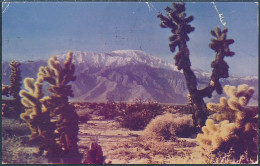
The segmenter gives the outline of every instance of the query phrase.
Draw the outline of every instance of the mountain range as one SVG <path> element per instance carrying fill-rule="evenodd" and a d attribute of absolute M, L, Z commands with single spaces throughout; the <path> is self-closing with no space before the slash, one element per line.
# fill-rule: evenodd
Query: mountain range
<path fill-rule="evenodd" d="M 118 50 L 107 53 L 98 53 L 74 51 L 73 54 L 73 62 L 75 63 L 76 69 L 75 73 L 77 80 L 72 84 L 75 97 L 70 99 L 76 101 L 101 102 L 107 101 L 107 98 L 112 98 L 116 101 L 122 100 L 128 102 L 133 102 L 137 99 L 147 99 L 161 103 L 183 104 L 187 102 L 187 96 L 188 92 L 186 86 L 185 79 L 183 75 L 174 65 L 146 53 L 142 51 L 134 50 Z M 258 76 L 244 77 L 234 77 L 230 76 L 229 78 L 220 80 L 222 85 L 228 84 L 235 86 L 242 84 L 246 84 L 255 87 L 256 91 L 250 103 L 253 105 L 258 105 Z M 37 61 L 33 61 L 21 62 L 22 78 L 29 77 L 35 78 L 38 71 L 39 66 L 47 66 L 47 60 L 39 60 Z M 198 81 L 199 88 L 205 87 L 209 81 L 210 73 L 202 70 L 193 69 Z M 2 62 L 2 84 L 9 84 L 9 80 L 10 70 L 7 62 Z M 205 101 L 218 102 L 221 95 L 214 93 L 212 99 L 207 99 Z M 58 55 L 57 58 L 62 61 L 66 59 L 66 54 L 62 55 Z"/>

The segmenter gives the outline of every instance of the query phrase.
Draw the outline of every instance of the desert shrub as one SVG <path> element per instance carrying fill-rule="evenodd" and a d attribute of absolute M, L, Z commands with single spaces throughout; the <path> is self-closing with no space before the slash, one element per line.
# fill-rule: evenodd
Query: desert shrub
<path fill-rule="evenodd" d="M 112 99 L 114 98 L 107 98 L 107 102 L 102 105 L 101 109 L 99 109 L 99 115 L 106 117 L 104 118 L 107 119 L 113 119 L 114 117 L 119 115 L 119 111 L 117 105 L 117 103 Z"/>
<path fill-rule="evenodd" d="M 137 102 L 134 104 L 130 104 L 126 105 L 125 109 L 122 109 L 120 113 L 121 119 L 119 119 L 119 121 L 122 127 L 128 128 L 134 130 L 141 130 L 145 128 L 150 121 L 152 119 L 158 115 L 162 114 L 164 111 L 162 106 L 157 103 L 153 102 L 147 102 L 149 103 L 141 102 Z"/>
<path fill-rule="evenodd" d="M 248 103 L 254 92 L 254 88 L 248 86 L 244 84 L 237 87 L 227 85 L 223 88 L 225 92 L 228 97 L 222 97 L 219 104 L 210 103 L 207 105 L 210 110 L 216 112 L 216 120 L 209 119 L 206 121 L 206 125 L 202 129 L 203 133 L 197 134 L 197 140 L 200 144 L 200 146 L 203 155 L 207 156 L 211 153 L 216 156 L 220 152 L 228 153 L 232 148 L 232 157 L 239 160 L 242 154 L 247 153 L 247 158 L 249 159 L 256 160 L 258 153 L 258 144 L 257 140 L 258 132 L 258 109 L 254 109 L 246 106 Z"/>
<path fill-rule="evenodd" d="M 7 108 L 7 104 L 3 104 L 2 102 L 2 117 L 5 113 L 3 112 L 5 112 Z"/>
<path fill-rule="evenodd" d="M 207 158 L 202 158 L 202 162 L 206 164 L 241 164 L 250 163 L 252 164 L 257 162 L 253 160 L 249 158 L 248 159 L 248 154 L 246 152 L 241 155 L 238 159 L 235 159 L 232 157 L 234 153 L 232 149 L 230 151 L 226 153 L 222 152 L 218 152 L 217 155 L 212 153 L 209 154 Z"/>
<path fill-rule="evenodd" d="M 77 114 L 79 118 L 79 122 L 86 123 L 90 118 L 89 114 L 85 109 L 81 109 L 77 111 Z"/>
<path fill-rule="evenodd" d="M 118 101 L 120 102 L 115 102 L 114 97 L 115 96 L 110 96 L 108 97 L 107 98 L 107 102 L 105 103 L 98 103 L 100 104 L 95 103 L 91 103 L 89 106 L 89 108 L 91 108 L 97 110 L 99 115 L 104 116 L 105 119 L 114 119 L 114 118 L 122 115 L 122 111 L 123 113 L 125 109 L 126 111 L 127 104 L 122 100 Z"/>
<path fill-rule="evenodd" d="M 88 108 L 93 109 L 97 109 L 98 105 L 98 103 L 94 102 L 93 103 L 89 103 Z"/>
<path fill-rule="evenodd" d="M 10 93 L 10 87 L 11 86 L 7 85 L 2 84 L 2 95 L 4 95 L 8 97 L 9 97 Z"/>
<path fill-rule="evenodd" d="M 144 131 L 144 137 L 151 138 L 149 139 L 169 140 L 174 140 L 178 137 L 189 136 L 193 133 L 193 124 L 192 119 L 190 115 L 184 115 L 176 114 L 166 113 L 158 116 L 151 120 L 151 121 L 147 126 Z"/>
<path fill-rule="evenodd" d="M 17 116 L 15 112 L 16 108 L 15 107 L 15 101 L 12 99 L 2 99 L 2 113 L 3 117 L 10 118 L 15 118 L 16 120 Z"/>
<path fill-rule="evenodd" d="M 32 153 L 36 152 L 34 150 L 37 148 L 29 147 L 28 147 L 22 144 L 21 139 L 20 139 L 17 137 L 7 137 L 3 138 L 2 136 L 2 162 L 8 164 L 39 164 L 44 164 L 48 163 L 47 159 L 46 158 L 41 156 L 37 156 Z"/>
<path fill-rule="evenodd" d="M 160 155 L 165 156 L 169 156 L 176 155 L 177 153 L 177 151 L 174 146 L 172 142 L 170 141 L 160 141 L 152 139 L 149 140 L 145 140 L 140 143 L 140 145 L 138 146 L 147 151 L 154 156 Z"/>
<path fill-rule="evenodd" d="M 30 130 L 27 125 L 26 123 L 22 123 L 18 120 L 14 119 L 10 119 L 8 118 L 2 117 L 2 137 L 5 137 L 20 136 L 28 134 L 30 134 Z"/>

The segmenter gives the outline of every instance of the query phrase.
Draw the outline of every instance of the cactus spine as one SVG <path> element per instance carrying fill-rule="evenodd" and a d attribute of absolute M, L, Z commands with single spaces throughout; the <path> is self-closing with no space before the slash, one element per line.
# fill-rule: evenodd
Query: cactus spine
<path fill-rule="evenodd" d="M 76 68 L 72 62 L 72 52 L 69 52 L 63 66 L 60 65 L 60 63 L 55 56 L 49 59 L 48 66 L 44 67 L 40 67 L 37 76 L 37 80 L 35 84 L 32 83 L 31 79 L 25 79 L 25 83 L 26 87 L 30 93 L 37 95 L 37 97 L 33 97 L 24 91 L 20 93 L 23 98 L 22 102 L 27 108 L 32 106 L 27 104 L 30 103 L 35 102 L 33 109 L 29 110 L 20 116 L 24 119 L 24 115 L 37 115 L 42 112 L 45 113 L 43 119 L 48 123 L 54 124 L 54 128 L 50 128 L 49 132 L 53 133 L 53 137 L 50 133 L 50 139 L 55 142 L 61 152 L 58 152 L 58 156 L 62 159 L 63 163 L 80 163 L 81 159 L 77 144 L 78 139 L 77 137 L 79 128 L 78 127 L 78 117 L 74 109 L 76 109 L 70 103 L 69 105 L 68 96 L 73 97 L 73 93 L 71 89 L 71 85 L 67 85 L 71 81 L 73 81 L 77 78 L 73 75 Z M 41 91 L 42 85 L 44 81 L 48 82 L 50 86 L 48 90 L 52 94 L 49 96 L 44 98 Z M 58 118 L 58 120 L 51 121 L 49 120 L 53 118 Z M 54 136 L 57 135 L 58 139 L 55 141 Z M 27 103 L 27 99 L 33 100 Z M 54 131 L 56 132 L 54 135 Z"/>
<path fill-rule="evenodd" d="M 195 127 L 200 128 L 204 125 L 208 115 L 208 111 L 205 103 L 203 99 L 205 97 L 211 97 L 214 90 L 216 90 L 219 94 L 222 93 L 222 89 L 218 79 L 228 77 L 228 66 L 224 59 L 225 56 L 231 56 L 235 54 L 229 51 L 229 44 L 231 44 L 235 41 L 231 39 L 226 39 L 227 28 L 222 31 L 217 27 L 215 31 L 211 31 L 211 34 L 217 39 L 212 39 L 212 43 L 209 45 L 216 53 L 216 57 L 211 66 L 213 69 L 210 82 L 206 88 L 199 90 L 197 88 L 197 79 L 194 73 L 190 68 L 191 64 L 189 57 L 190 53 L 186 43 L 190 40 L 188 34 L 192 32 L 195 28 L 188 24 L 195 18 L 191 16 L 186 17 L 185 8 L 185 3 L 173 3 L 173 9 L 167 6 L 165 9 L 168 13 L 167 17 L 162 15 L 162 13 L 159 13 L 158 16 L 160 18 L 161 22 L 160 26 L 163 28 L 170 28 L 173 35 L 169 37 L 170 42 L 169 46 L 171 51 L 173 54 L 178 46 L 178 52 L 174 55 L 175 64 L 179 70 L 183 70 L 184 75 L 186 80 L 186 84 L 189 91 L 192 104 L 193 119 Z"/>

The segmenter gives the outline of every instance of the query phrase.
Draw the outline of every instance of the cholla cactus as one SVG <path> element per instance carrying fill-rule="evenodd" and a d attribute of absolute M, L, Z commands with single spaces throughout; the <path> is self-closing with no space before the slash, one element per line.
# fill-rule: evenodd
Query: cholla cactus
<path fill-rule="evenodd" d="M 34 142 L 35 143 L 40 144 L 38 155 L 42 155 L 45 150 L 47 151 L 47 158 L 52 162 L 58 162 L 57 158 L 59 158 L 61 154 L 61 150 L 56 143 L 55 139 L 55 135 L 54 131 L 56 127 L 54 123 L 50 121 L 51 119 L 49 115 L 49 111 L 43 104 L 48 98 L 43 96 L 45 95 L 42 92 L 42 87 L 43 79 L 42 77 L 38 77 L 36 81 L 32 78 L 25 78 L 24 81 L 24 85 L 26 90 L 22 90 L 20 91 L 20 95 L 22 98 L 22 103 L 26 108 L 25 112 L 20 115 L 21 119 L 25 120 L 29 126 L 31 130 L 32 133 L 30 138 L 30 142 Z"/>
<path fill-rule="evenodd" d="M 60 63 L 55 56 L 49 59 L 47 67 L 41 67 L 39 70 L 38 76 L 40 76 L 51 85 L 48 91 L 52 93 L 48 100 L 44 101 L 44 105 L 51 110 L 50 113 L 51 116 L 58 116 L 58 120 L 56 122 L 57 130 L 59 137 L 58 142 L 64 151 L 63 162 L 68 163 L 80 163 L 81 158 L 79 153 L 77 143 L 78 139 L 77 137 L 79 128 L 78 125 L 79 118 L 74 109 L 75 109 L 73 105 L 69 104 L 68 97 L 73 97 L 73 93 L 71 89 L 71 85 L 67 85 L 71 81 L 73 81 L 77 78 L 73 75 L 76 68 L 72 62 L 72 52 L 67 53 L 67 58 L 62 67 Z"/>
<path fill-rule="evenodd" d="M 211 63 L 211 66 L 213 69 L 211 77 L 212 84 L 218 94 L 222 94 L 222 87 L 218 80 L 221 78 L 226 78 L 229 76 L 228 71 L 229 67 L 227 63 L 224 61 L 224 57 L 232 57 L 235 53 L 231 51 L 230 52 L 229 45 L 235 42 L 234 41 L 233 39 L 226 39 L 228 29 L 226 28 L 225 28 L 221 31 L 222 30 L 218 27 L 213 31 L 212 29 L 211 33 L 215 39 L 211 39 L 212 43 L 208 44 L 210 45 L 208 46 L 216 52 L 216 56 L 215 60 Z"/>
<path fill-rule="evenodd" d="M 258 117 L 258 109 L 253 109 L 246 106 L 248 103 L 254 92 L 254 88 L 244 84 L 237 87 L 227 85 L 224 87 L 224 91 L 230 98 L 222 97 L 219 104 L 210 103 L 207 105 L 209 110 L 216 112 L 216 120 L 221 122 L 219 124 L 215 124 L 213 120 L 209 118 L 206 122 L 206 125 L 202 129 L 203 134 L 198 134 L 197 139 L 203 151 L 209 150 L 215 154 L 220 151 L 224 152 L 228 152 L 232 148 L 234 152 L 234 157 L 239 158 L 243 153 L 247 152 L 248 158 L 256 159 L 258 152 L 257 148 L 258 146 L 255 140 L 257 135 Z"/>
<path fill-rule="evenodd" d="M 173 9 L 167 6 L 165 9 L 168 13 L 167 17 L 163 16 L 160 12 L 158 16 L 161 20 L 161 24 L 159 25 L 163 28 L 170 28 L 173 35 L 168 38 L 171 42 L 169 45 L 171 52 L 175 52 L 176 47 L 179 47 L 179 51 L 174 57 L 176 66 L 177 66 L 179 70 L 183 69 L 184 68 L 189 68 L 191 64 L 190 65 L 189 55 L 189 51 L 187 47 L 186 42 L 190 40 L 189 39 L 188 34 L 193 31 L 194 31 L 195 28 L 188 24 L 192 21 L 193 21 L 194 17 L 192 16 L 186 17 L 185 8 L 185 4 L 173 3 Z"/>
<path fill-rule="evenodd" d="M 90 150 L 87 151 L 83 161 L 82 164 L 106 164 L 105 161 L 105 157 L 103 155 L 102 147 L 96 142 L 92 142 L 91 145 Z"/>
<path fill-rule="evenodd" d="M 68 101 L 68 96 L 73 97 L 73 93 L 71 89 L 71 85 L 67 85 L 71 81 L 73 81 L 77 78 L 73 75 L 76 68 L 72 62 L 72 54 L 73 53 L 69 52 L 66 60 L 62 67 L 55 56 L 49 59 L 48 66 L 44 67 L 40 67 L 37 75 L 37 79 L 36 83 L 32 78 L 26 78 L 24 81 L 27 91 L 23 90 L 19 93 L 23 97 L 22 102 L 24 106 L 28 108 L 25 113 L 21 114 L 21 118 L 25 120 L 30 124 L 32 131 L 32 139 L 39 137 L 49 141 L 43 143 L 45 144 L 40 147 L 40 149 L 45 150 L 53 152 L 48 156 L 60 158 L 63 160 L 63 163 L 72 163 L 79 164 L 81 161 L 81 157 L 79 153 L 77 143 L 78 139 L 77 137 L 79 128 L 78 125 L 78 116 L 74 110 L 74 106 L 70 105 Z M 45 80 L 50 84 L 49 92 L 51 92 L 51 95 L 47 97 L 43 97 L 42 89 L 42 85 Z M 53 117 L 57 117 L 59 120 L 52 120 Z M 57 139 L 55 139 L 57 135 Z"/>
<path fill-rule="evenodd" d="M 169 37 L 170 42 L 169 46 L 171 51 L 173 54 L 178 46 L 178 52 L 174 55 L 175 64 L 179 70 L 183 70 L 184 75 L 186 80 L 186 84 L 190 94 L 190 98 L 192 102 L 191 106 L 192 106 L 194 126 L 199 129 L 204 125 L 208 115 L 208 111 L 205 103 L 203 99 L 205 97 L 212 97 L 213 90 L 216 90 L 218 94 L 222 94 L 222 88 L 219 82 L 220 78 L 228 78 L 228 64 L 224 61 L 224 57 L 228 56 L 232 56 L 235 54 L 229 50 L 229 45 L 235 41 L 231 39 L 226 39 L 227 33 L 227 29 L 222 30 L 217 27 L 215 31 L 211 31 L 211 34 L 217 39 L 212 39 L 212 43 L 209 45 L 216 53 L 216 57 L 211 66 L 213 69 L 210 82 L 206 88 L 198 90 L 197 87 L 197 79 L 194 73 L 191 69 L 191 64 L 189 56 L 190 54 L 187 44 L 189 40 L 188 34 L 192 32 L 195 28 L 188 24 L 195 19 L 191 16 L 186 17 L 185 7 L 185 3 L 173 3 L 173 8 L 167 7 L 164 9 L 168 12 L 167 16 L 163 16 L 160 12 L 158 15 L 161 21 L 160 27 L 165 28 L 170 28 L 173 35 Z"/>
<path fill-rule="evenodd" d="M 206 124 L 202 129 L 203 134 L 198 134 L 197 136 L 197 140 L 200 144 L 200 147 L 205 155 L 209 154 L 211 152 L 215 153 L 219 150 L 221 149 L 223 151 L 227 152 L 230 148 L 230 147 L 226 142 L 230 141 L 232 139 L 237 139 L 235 133 L 234 135 L 235 124 L 233 123 L 231 123 L 227 120 L 222 121 L 218 124 L 215 124 L 214 121 L 215 120 L 209 119 L 206 122 Z"/>
<path fill-rule="evenodd" d="M 9 63 L 9 65 L 11 70 L 10 81 L 10 93 L 14 98 L 16 101 L 20 103 L 20 99 L 19 92 L 21 89 L 21 79 L 22 81 L 21 75 L 21 71 L 19 67 L 21 64 L 18 62 L 14 60 Z"/>
<path fill-rule="evenodd" d="M 233 86 L 226 85 L 224 88 L 224 92 L 229 96 L 229 98 L 223 97 L 220 98 L 220 103 L 218 104 L 212 103 L 208 103 L 207 106 L 210 111 L 215 112 L 217 113 L 216 118 L 217 121 L 228 120 L 232 122 L 236 122 L 238 126 L 243 124 L 243 119 L 247 116 L 251 121 L 256 116 L 257 112 L 246 107 L 248 103 L 254 92 L 254 88 L 252 87 L 248 87 L 248 85 L 244 84 L 243 85 L 239 85 L 237 88 Z"/>
<path fill-rule="evenodd" d="M 23 108 L 22 109 L 21 99 L 19 95 L 19 92 L 21 88 L 21 76 L 20 63 L 14 60 L 9 63 L 10 70 L 11 68 L 10 82 L 10 86 L 2 84 L 2 95 L 9 97 L 9 95 L 13 96 L 12 104 L 12 109 L 10 109 L 10 105 L 8 106 L 9 110 L 13 110 L 11 111 L 10 112 L 12 117 L 19 118 L 19 114 L 21 113 Z"/>

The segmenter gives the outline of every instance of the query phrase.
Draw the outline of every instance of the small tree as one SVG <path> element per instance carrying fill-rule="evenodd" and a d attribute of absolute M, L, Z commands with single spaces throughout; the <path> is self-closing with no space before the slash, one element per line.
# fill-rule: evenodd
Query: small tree
<path fill-rule="evenodd" d="M 191 69 L 191 63 L 189 57 L 190 53 L 187 44 L 189 40 L 188 34 L 196 29 L 189 24 L 194 18 L 191 16 L 186 17 L 185 8 L 185 3 L 173 3 L 173 9 L 167 6 L 165 9 L 168 13 L 167 17 L 162 15 L 161 13 L 157 14 L 161 21 L 160 27 L 165 28 L 170 28 L 173 35 L 169 37 L 170 43 L 169 45 L 171 52 L 175 52 L 176 48 L 178 48 L 178 52 L 174 55 L 175 63 L 176 67 L 177 65 L 178 70 L 182 70 L 184 74 L 186 80 L 186 84 L 189 92 L 192 103 L 192 110 L 193 116 L 194 126 L 200 128 L 204 125 L 208 115 L 208 111 L 205 103 L 203 99 L 205 97 L 212 97 L 213 90 L 216 90 L 218 94 L 222 94 L 222 88 L 219 79 L 228 77 L 228 64 L 224 61 L 224 57 L 228 56 L 232 56 L 235 54 L 229 50 L 229 45 L 235 41 L 231 39 L 226 39 L 227 34 L 227 30 L 226 28 L 221 31 L 221 29 L 217 27 L 214 31 L 210 31 L 214 38 L 208 46 L 216 52 L 216 56 L 215 60 L 210 64 L 213 69 L 210 80 L 208 86 L 202 89 L 197 89 L 197 79 L 194 73 Z"/>

